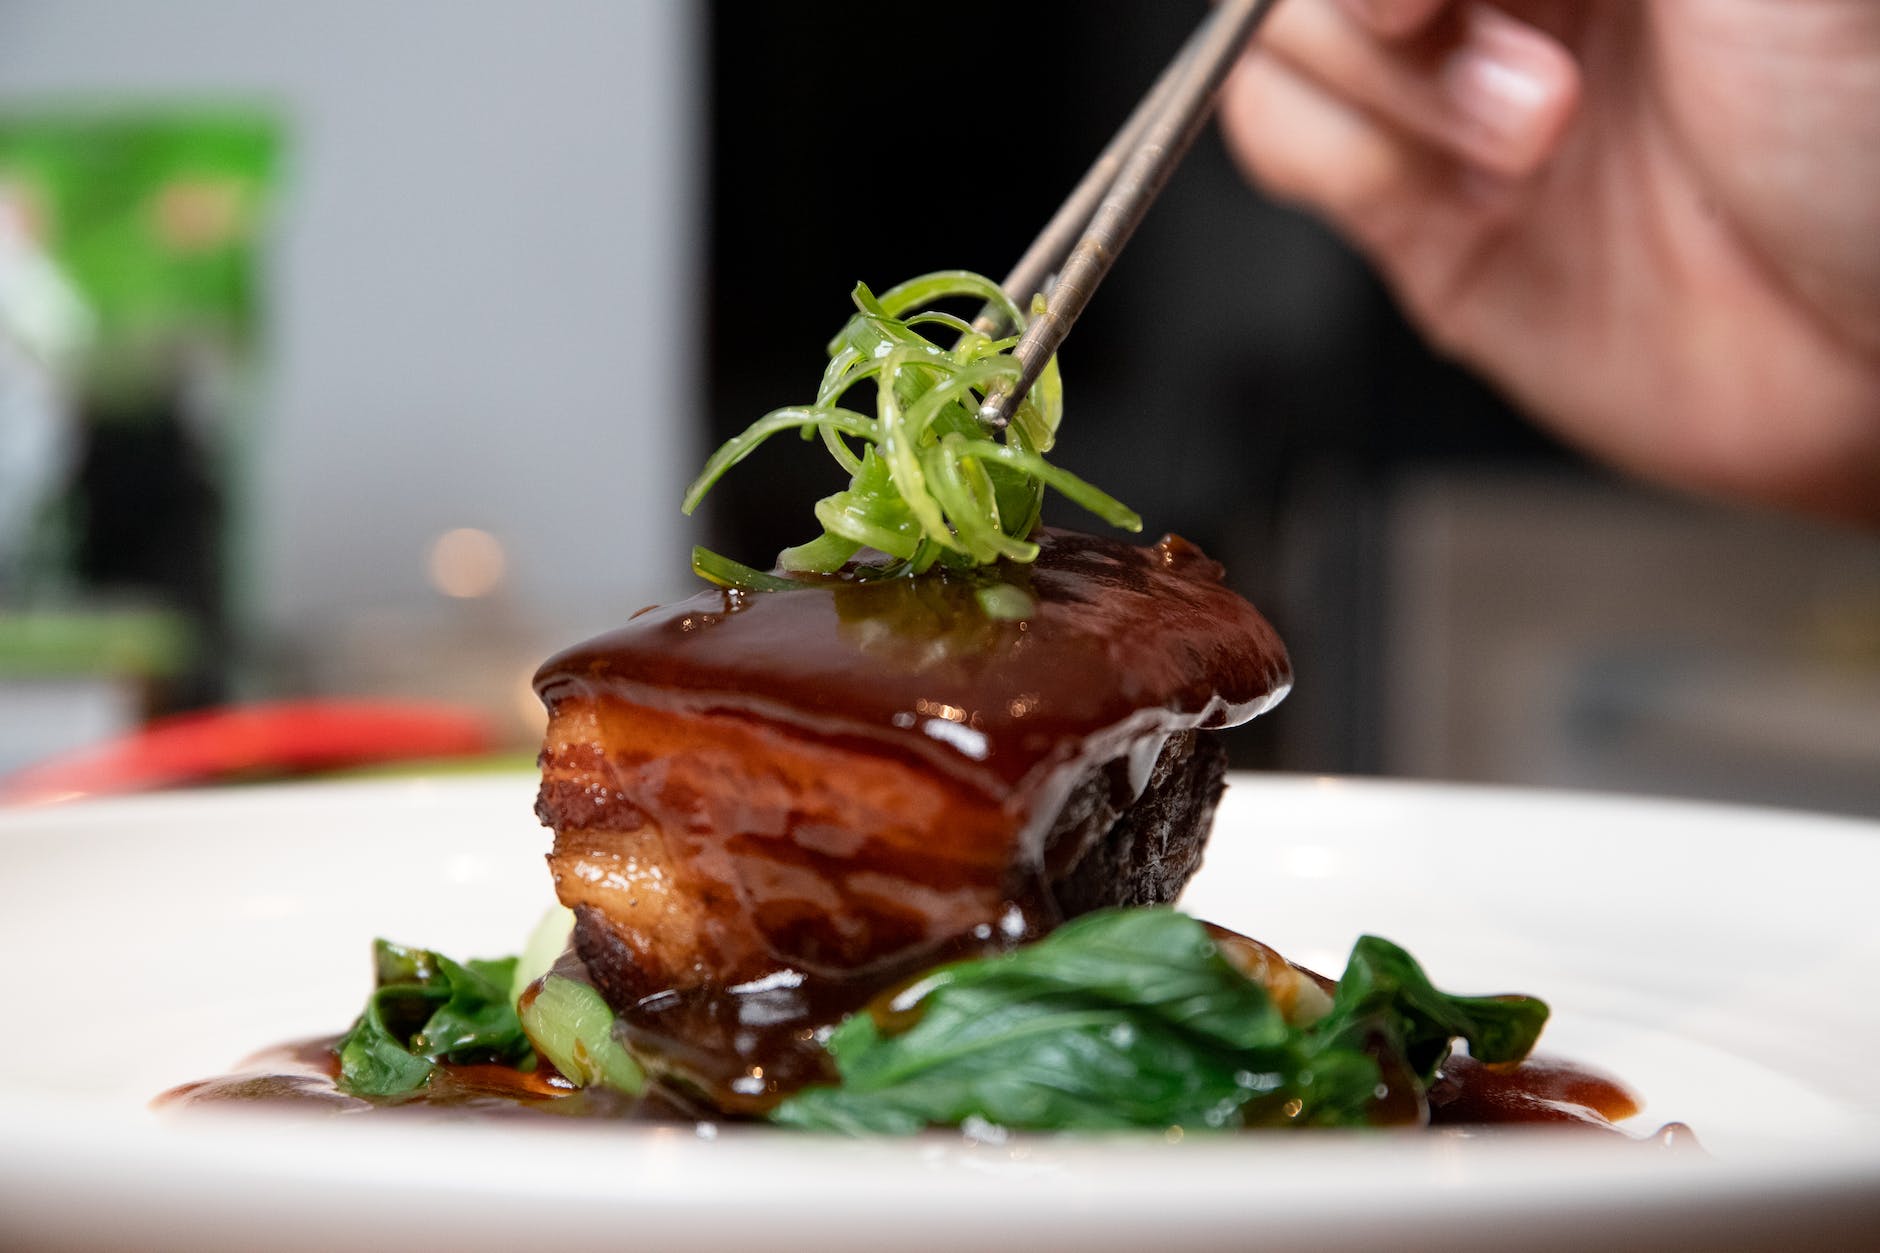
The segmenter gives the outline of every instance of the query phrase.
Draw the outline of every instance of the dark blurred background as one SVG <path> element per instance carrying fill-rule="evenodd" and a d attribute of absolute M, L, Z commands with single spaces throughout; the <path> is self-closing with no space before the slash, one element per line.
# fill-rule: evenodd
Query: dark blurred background
<path fill-rule="evenodd" d="M 182 0 L 146 11 L 97 0 L 0 0 L 0 138 L 51 111 L 135 120 L 232 100 L 266 121 L 279 148 L 256 231 L 257 329 L 237 354 L 180 353 L 142 421 L 101 420 L 102 400 L 73 406 L 74 453 L 58 489 L 67 517 L 109 518 L 125 474 L 163 448 L 168 564 L 125 574 L 120 540 L 95 553 L 70 540 L 63 575 L 1 584 L 0 707 L 54 709 L 65 692 L 125 683 L 94 655 L 57 673 L 16 641 L 51 614 L 84 620 L 131 605 L 185 628 L 162 684 L 144 678 L 83 731 L 198 700 L 309 691 L 433 695 L 490 709 L 523 744 L 535 729 L 525 674 L 545 651 L 687 588 L 684 547 L 702 541 L 756 564 L 813 531 L 808 505 L 835 485 L 820 448 L 778 440 L 716 492 L 702 521 L 677 518 L 676 496 L 706 448 L 777 405 L 808 399 L 855 280 L 880 288 L 936 267 L 1004 273 L 1195 22 L 1204 6 L 1095 0 L 1011 4 L 983 21 L 916 6 L 827 0 L 814 6 L 553 0 L 524 10 L 435 0 L 307 6 Z M 1643 790 L 1880 813 L 1880 541 L 1791 519 L 1693 502 L 1617 480 L 1540 435 L 1465 372 L 1427 353 L 1363 263 L 1315 223 L 1251 192 L 1211 133 L 1196 145 L 1066 347 L 1063 463 L 1219 557 L 1290 642 L 1300 683 L 1287 703 L 1233 742 L 1242 766 Z M 43 718 L 12 732 L 0 713 L 0 745 L 19 758 L 60 746 Z"/>

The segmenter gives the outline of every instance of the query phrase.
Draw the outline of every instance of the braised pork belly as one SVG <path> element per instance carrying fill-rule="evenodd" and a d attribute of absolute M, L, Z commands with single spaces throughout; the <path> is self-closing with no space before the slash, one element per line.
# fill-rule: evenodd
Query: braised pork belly
<path fill-rule="evenodd" d="M 964 576 L 936 571 L 913 579 L 834 578 L 801 590 L 752 594 L 721 588 L 636 616 L 625 628 L 553 657 L 535 678 L 550 713 L 537 814 L 556 832 L 550 863 L 559 898 L 576 912 L 575 948 L 642 1056 L 722 1108 L 757 1110 L 826 1072 L 816 1033 L 888 986 L 944 959 L 1015 946 L 1093 908 L 1171 901 L 1196 868 L 1223 782 L 1225 756 L 1213 733 L 1270 709 L 1291 683 L 1286 651 L 1264 618 L 1223 584 L 1221 567 L 1177 537 L 1146 547 L 1047 529 L 1038 561 Z M 988 615 L 983 594 L 989 577 L 1020 589 L 1030 608 L 1016 620 Z"/>

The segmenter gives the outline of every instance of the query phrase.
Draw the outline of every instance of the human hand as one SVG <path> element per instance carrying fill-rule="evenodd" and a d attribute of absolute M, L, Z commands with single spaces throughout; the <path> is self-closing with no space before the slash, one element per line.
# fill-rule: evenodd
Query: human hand
<path fill-rule="evenodd" d="M 1320 211 L 1367 253 L 1435 345 L 1471 363 L 1555 432 L 1622 467 L 1678 485 L 1880 524 L 1880 7 L 1867 0 L 1509 0 L 1501 5 L 1424 0 L 1284 0 L 1224 89 L 1220 117 L 1233 153 L 1268 191 Z"/>

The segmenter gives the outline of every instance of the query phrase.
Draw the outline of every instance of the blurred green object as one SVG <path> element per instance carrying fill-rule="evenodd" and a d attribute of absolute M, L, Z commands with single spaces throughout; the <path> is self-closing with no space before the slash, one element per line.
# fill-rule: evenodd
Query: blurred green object
<path fill-rule="evenodd" d="M 231 571 L 241 544 L 241 504 L 256 367 L 262 355 L 269 224 L 286 148 L 286 127 L 270 109 L 245 104 L 115 101 L 23 103 L 0 108 L 0 200 L 16 227 L 82 303 L 88 332 L 83 347 L 55 363 L 57 394 L 67 407 L 53 457 L 40 453 L 35 488 L 41 496 L 11 546 L 18 555 L 0 593 L 12 615 L 0 623 L 0 677 L 81 677 L 133 685 L 135 718 L 226 701 L 236 649 Z"/>
<path fill-rule="evenodd" d="M 127 608 L 115 610 L 0 612 L 0 679 L 40 678 L 79 675 L 106 675 L 145 678 L 169 678 L 185 668 L 197 646 L 189 622 L 179 613 L 153 608 Z"/>
<path fill-rule="evenodd" d="M 98 334 L 86 373 L 90 386 L 118 393 L 163 386 L 171 351 L 178 342 L 211 339 L 238 356 L 256 333 L 261 307 L 260 244 L 284 146 L 279 121 L 263 110 L 239 107 L 129 107 L 0 113 L 0 184 L 26 204 L 33 227 L 96 314 Z"/>

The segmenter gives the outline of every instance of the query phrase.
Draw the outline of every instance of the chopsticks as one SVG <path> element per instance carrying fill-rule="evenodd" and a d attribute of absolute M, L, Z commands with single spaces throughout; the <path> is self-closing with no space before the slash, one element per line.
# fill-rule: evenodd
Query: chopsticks
<path fill-rule="evenodd" d="M 1011 352 L 1023 368 L 1018 380 L 993 384 L 978 414 L 983 424 L 995 430 L 1005 428 L 1015 401 L 1031 388 L 1211 114 L 1221 83 L 1275 0 L 1223 0 L 1204 19 L 1005 280 L 1001 287 L 1021 307 L 1057 273 L 1042 314 L 1033 318 Z M 1001 329 L 997 313 L 983 310 L 973 326 L 987 335 Z"/>

